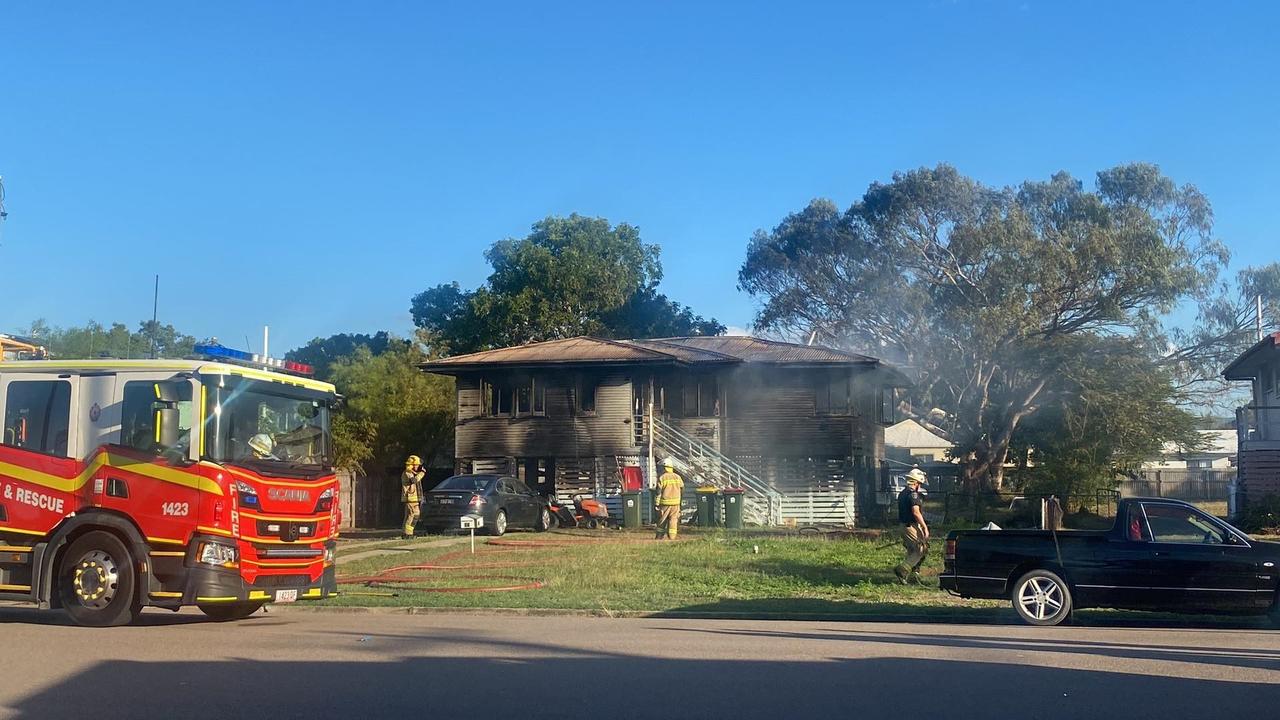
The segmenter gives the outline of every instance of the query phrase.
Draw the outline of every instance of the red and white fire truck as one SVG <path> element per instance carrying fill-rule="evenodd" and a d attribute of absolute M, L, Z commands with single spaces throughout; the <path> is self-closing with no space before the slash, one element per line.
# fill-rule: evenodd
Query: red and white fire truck
<path fill-rule="evenodd" d="M 339 517 L 329 418 L 337 398 L 333 386 L 304 376 L 309 367 L 216 346 L 197 347 L 198 360 L 0 360 L 0 599 L 30 601 L 42 608 L 63 608 L 79 625 L 106 626 L 130 623 L 145 605 L 173 609 L 193 604 L 215 620 L 244 618 L 267 603 L 322 598 L 335 593 L 334 554 Z"/>

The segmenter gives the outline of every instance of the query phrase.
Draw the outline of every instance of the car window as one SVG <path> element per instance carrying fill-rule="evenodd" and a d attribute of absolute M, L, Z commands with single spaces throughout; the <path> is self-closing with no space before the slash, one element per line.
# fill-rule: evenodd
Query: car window
<path fill-rule="evenodd" d="M 1126 533 L 1127 539 L 1131 541 L 1144 542 L 1150 541 L 1151 537 L 1146 520 L 1144 516 L 1140 505 L 1135 504 L 1130 507 L 1128 515 L 1128 521 L 1126 527 Z"/>
<path fill-rule="evenodd" d="M 1153 504 L 1144 504 L 1144 508 L 1153 538 L 1156 542 L 1210 544 L 1223 544 L 1226 540 L 1223 531 L 1207 518 L 1187 508 L 1175 505 Z"/>
<path fill-rule="evenodd" d="M 462 475 L 451 477 L 440 483 L 435 489 L 436 490 L 475 492 L 484 492 L 494 480 L 493 476 L 473 475 Z"/>

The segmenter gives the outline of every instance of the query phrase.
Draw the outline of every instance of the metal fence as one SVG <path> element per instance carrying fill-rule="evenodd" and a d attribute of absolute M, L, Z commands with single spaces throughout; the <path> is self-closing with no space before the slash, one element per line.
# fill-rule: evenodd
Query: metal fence
<path fill-rule="evenodd" d="M 1069 529 L 1105 529 L 1111 527 L 1121 494 L 1117 491 L 1103 490 L 1093 494 L 1059 497 L 1055 496 L 1001 492 L 969 493 L 953 492 L 935 500 L 941 500 L 941 521 L 949 523 L 970 523 L 981 524 L 992 522 L 1006 529 L 1045 528 L 1056 518 L 1058 526 Z M 1057 511 L 1052 507 L 1057 500 Z M 1045 518 L 1046 511 L 1052 514 Z"/>
<path fill-rule="evenodd" d="M 1119 484 L 1119 492 L 1126 497 L 1137 496 L 1158 497 L 1194 501 L 1227 501 L 1229 494 L 1228 486 L 1236 476 L 1236 469 L 1169 469 L 1140 471 L 1138 478 L 1125 478 Z"/>

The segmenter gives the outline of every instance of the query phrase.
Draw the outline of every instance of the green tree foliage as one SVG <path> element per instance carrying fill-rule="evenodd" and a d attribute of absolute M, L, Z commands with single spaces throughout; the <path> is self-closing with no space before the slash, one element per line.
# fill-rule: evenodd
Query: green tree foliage
<path fill-rule="evenodd" d="M 1055 400 L 1027 418 L 1015 436 L 1013 452 L 1019 458 L 1026 491 L 1037 494 L 1057 494 L 1060 498 L 1087 497 L 1114 487 L 1117 476 L 1136 472 L 1144 461 L 1159 455 L 1167 441 L 1190 451 L 1204 446 L 1204 439 L 1199 430 L 1199 419 L 1170 400 L 1173 378 L 1167 369 L 1153 366 L 1145 351 L 1127 338 L 1081 336 L 1061 368 L 1052 392 Z"/>
<path fill-rule="evenodd" d="M 1160 361 L 1170 368 L 1181 390 L 1191 395 L 1199 403 L 1224 411 L 1241 398 L 1220 375 L 1223 369 L 1257 340 L 1256 326 L 1258 301 L 1261 297 L 1263 330 L 1270 331 L 1280 328 L 1280 261 L 1259 267 L 1249 267 L 1239 271 L 1233 281 L 1223 283 L 1200 300 L 1196 322 L 1191 327 L 1171 329 L 1166 343 L 1175 349 Z"/>
<path fill-rule="evenodd" d="M 146 320 L 140 323 L 137 332 L 132 332 L 123 323 L 113 323 L 108 327 L 92 320 L 85 325 L 62 328 L 52 327 L 42 320 L 36 320 L 23 334 L 41 342 L 53 358 L 82 359 L 105 357 L 129 359 L 151 358 L 153 342 L 157 358 L 182 358 L 192 354 L 196 338 L 178 331 L 174 326 Z"/>
<path fill-rule="evenodd" d="M 637 336 L 651 332 L 674 335 L 719 334 L 725 330 L 717 321 L 704 319 L 655 290 L 662 277 L 658 246 L 642 242 L 638 228 L 624 223 L 615 226 L 601 218 L 589 218 L 575 214 L 568 217 L 549 217 L 535 224 L 527 238 L 499 240 L 484 254 L 493 271 L 484 285 L 473 291 L 463 291 L 457 283 L 441 284 L 413 297 L 411 309 L 416 326 L 429 332 L 435 347 L 453 354 L 495 347 L 588 334 L 610 337 Z"/>
<path fill-rule="evenodd" d="M 739 286 L 764 301 L 756 322 L 763 329 L 806 335 L 814 331 L 825 341 L 859 348 L 912 365 L 920 375 L 913 406 L 942 409 L 970 485 L 1000 488 L 1009 448 L 1023 423 L 1045 407 L 1062 406 L 1072 386 L 1061 381 L 1069 367 L 1088 367 L 1092 345 L 1080 338 L 1130 337 L 1130 351 L 1152 363 L 1165 353 L 1158 320 L 1182 300 L 1204 295 L 1227 259 L 1225 249 L 1213 236 L 1209 201 L 1192 186 L 1178 186 L 1152 165 L 1134 164 L 1100 171 L 1091 190 L 1065 172 L 1013 188 L 986 187 L 945 165 L 895 175 L 889 184 L 876 183 L 843 214 L 828 200 L 815 201 L 768 232 L 756 232 L 739 275 Z M 1174 387 L 1165 384 L 1165 403 L 1175 402 Z"/>
<path fill-rule="evenodd" d="M 304 346 L 290 351 L 284 355 L 286 359 L 311 365 L 319 378 L 328 378 L 331 366 L 337 360 L 354 354 L 358 347 L 366 347 L 375 356 L 383 353 L 394 346 L 408 347 L 410 343 L 406 340 L 395 338 L 385 331 L 380 331 L 372 335 L 357 333 L 342 333 L 323 338 L 314 338 Z"/>
<path fill-rule="evenodd" d="M 420 348 L 410 343 L 392 341 L 383 353 L 375 355 L 368 347 L 360 346 L 350 355 L 336 359 L 331 365 L 329 378 L 346 398 L 346 406 L 335 425 L 335 441 L 339 465 L 349 469 L 361 466 L 372 473 L 401 465 L 408 454 L 418 454 L 427 464 L 451 461 L 456 404 L 452 378 L 423 373 L 417 366 L 429 358 Z"/>

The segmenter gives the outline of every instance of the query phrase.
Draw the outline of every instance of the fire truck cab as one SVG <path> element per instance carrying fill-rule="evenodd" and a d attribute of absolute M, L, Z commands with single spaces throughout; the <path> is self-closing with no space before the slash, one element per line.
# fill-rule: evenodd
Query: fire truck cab
<path fill-rule="evenodd" d="M 63 608 L 79 625 L 106 626 L 130 623 L 145 605 L 173 609 L 192 604 L 216 620 L 244 618 L 267 603 L 322 598 L 335 593 L 334 552 L 339 520 L 329 418 L 337 398 L 333 386 L 294 374 L 308 368 L 217 346 L 198 347 L 202 360 L 0 360 L 0 599 L 30 601 L 42 608 Z"/>

